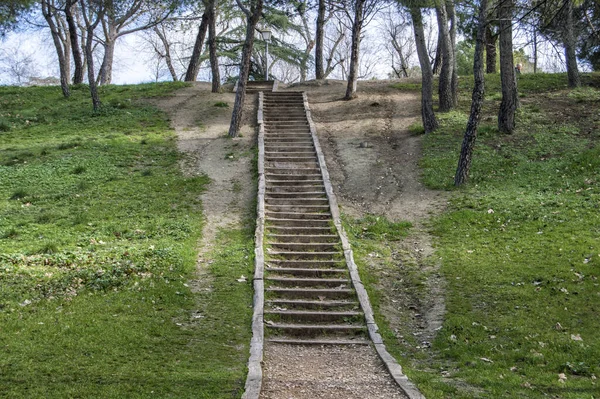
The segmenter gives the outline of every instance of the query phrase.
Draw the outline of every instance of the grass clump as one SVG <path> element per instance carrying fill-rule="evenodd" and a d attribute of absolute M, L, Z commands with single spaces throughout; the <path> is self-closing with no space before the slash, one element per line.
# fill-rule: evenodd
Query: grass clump
<path fill-rule="evenodd" d="M 475 148 L 469 186 L 455 192 L 447 212 L 434 220 L 432 227 L 447 286 L 445 323 L 432 344 L 429 367 L 437 372 L 416 372 L 416 380 L 426 396 L 431 398 L 514 397 L 540 398 L 549 397 L 571 398 L 592 397 L 597 391 L 595 379 L 600 373 L 600 338 L 597 333 L 600 250 L 600 184 L 600 145 L 597 135 L 587 134 L 586 103 L 597 96 L 600 91 L 590 87 L 564 93 L 563 85 L 564 75 L 522 75 L 519 81 L 521 91 L 536 94 L 535 98 L 527 96 L 517 117 L 517 130 L 511 135 L 501 135 L 493 126 L 496 108 L 487 104 L 484 108 L 483 122 Z M 422 163 L 425 183 L 438 189 L 453 189 L 452 182 L 464 129 L 463 121 L 468 113 L 468 102 L 463 102 L 454 116 L 440 115 L 441 128 L 425 138 L 425 153 Z M 486 88 L 490 97 L 495 89 L 493 77 Z"/>
<path fill-rule="evenodd" d="M 223 101 L 219 101 L 214 104 L 215 107 L 224 108 L 228 108 L 229 106 L 230 105 L 226 102 Z"/>

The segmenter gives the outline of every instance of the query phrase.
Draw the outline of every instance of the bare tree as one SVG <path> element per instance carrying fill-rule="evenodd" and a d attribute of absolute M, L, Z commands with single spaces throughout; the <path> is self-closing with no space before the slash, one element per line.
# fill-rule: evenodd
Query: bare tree
<path fill-rule="evenodd" d="M 217 41 L 216 24 L 216 6 L 217 0 L 208 0 L 207 7 L 209 22 L 209 39 L 208 43 L 209 51 L 209 56 L 211 68 L 212 80 L 211 91 L 214 93 L 218 93 L 221 87 L 219 63 L 217 51 L 217 46 L 216 39 Z"/>
<path fill-rule="evenodd" d="M 425 133 L 433 132 L 439 126 L 433 110 L 433 74 L 429 60 L 429 56 L 427 49 L 421 11 L 419 7 L 412 4 L 408 6 L 412 20 L 417 51 L 418 56 L 421 68 L 422 78 L 422 95 L 421 106 L 422 120 Z"/>
<path fill-rule="evenodd" d="M 240 0 L 235 1 L 246 16 L 246 36 L 242 51 L 238 84 L 229 132 L 229 137 L 237 137 L 240 129 L 243 113 L 243 107 L 246 95 L 246 88 L 250 70 L 250 64 L 254 42 L 255 30 L 262 13 L 263 5 L 263 0 L 248 0 L 250 7 L 246 7 Z"/>
<path fill-rule="evenodd" d="M 397 12 L 393 12 L 394 8 L 390 8 L 384 16 L 381 29 L 384 36 L 390 40 L 385 40 L 384 47 L 391 57 L 391 67 L 396 77 L 400 78 L 409 76 L 410 64 L 410 59 L 415 53 L 414 37 L 411 37 L 409 16 L 397 9 Z"/>
<path fill-rule="evenodd" d="M 198 31 L 192 53 L 186 73 L 184 80 L 189 82 L 197 80 L 197 76 L 200 68 L 200 58 L 203 51 L 204 43 L 205 39 L 209 26 L 209 14 L 206 6 L 202 15 L 201 22 L 198 28 Z M 203 1 L 204 5 L 207 1 Z"/>
<path fill-rule="evenodd" d="M 442 54 L 442 66 L 440 71 L 438 91 L 439 97 L 439 111 L 446 112 L 453 108 L 452 81 L 452 69 L 454 65 L 454 56 L 448 26 L 448 16 L 445 2 L 442 0 L 436 0 L 436 13 L 438 24 L 439 36 L 440 38 L 438 52 Z"/>
<path fill-rule="evenodd" d="M 58 59 L 61 87 L 64 97 L 70 97 L 70 65 L 71 43 L 66 22 L 59 11 L 60 9 L 55 0 L 42 0 L 41 3 L 42 14 L 49 28 Z"/>
<path fill-rule="evenodd" d="M 480 5 L 478 27 L 476 38 L 473 73 L 474 73 L 474 85 L 470 115 L 465 132 L 454 182 L 455 186 L 463 185 L 467 181 L 471 165 L 473 150 L 477 135 L 477 131 L 481 115 L 481 111 L 484 99 L 485 86 L 484 83 L 484 66 L 483 55 L 485 43 L 487 12 L 487 0 L 481 0 Z"/>
<path fill-rule="evenodd" d="M 0 73 L 5 74 L 11 78 L 11 83 L 15 83 L 18 85 L 26 84 L 29 79 L 36 74 L 35 59 L 35 54 L 32 52 L 26 52 L 21 44 L 19 43 L 12 46 L 6 46 L 0 49 Z"/>
<path fill-rule="evenodd" d="M 104 16 L 105 9 L 102 1 L 96 0 L 80 0 L 81 11 L 85 25 L 86 38 L 85 43 L 85 52 L 89 84 L 90 92 L 94 111 L 96 112 L 100 110 L 102 104 L 99 95 L 95 75 L 93 49 L 94 33 Z"/>
<path fill-rule="evenodd" d="M 568 81 L 569 87 L 579 87 L 581 84 L 576 57 L 576 40 L 574 31 L 573 14 L 573 0 L 565 0 L 564 7 L 564 13 L 563 40 L 567 70 Z"/>
<path fill-rule="evenodd" d="M 83 63 L 83 58 L 79 41 L 78 29 L 74 15 L 74 12 L 78 12 L 76 4 L 78 0 L 66 0 L 64 7 L 65 16 L 68 27 L 68 31 L 73 59 L 74 67 L 73 84 L 82 84 L 84 76 Z"/>
<path fill-rule="evenodd" d="M 500 0 L 498 7 L 498 14 L 500 34 L 500 59 L 502 95 L 502 99 L 498 116 L 498 128 L 500 132 L 507 133 L 512 133 L 515 127 L 515 115 L 518 104 L 516 77 L 514 67 L 512 36 L 512 20 L 514 4 L 514 0 Z"/>

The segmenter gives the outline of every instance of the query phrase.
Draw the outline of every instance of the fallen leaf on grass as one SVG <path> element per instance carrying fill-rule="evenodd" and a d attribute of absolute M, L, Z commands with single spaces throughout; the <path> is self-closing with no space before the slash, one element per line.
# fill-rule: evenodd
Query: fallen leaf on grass
<path fill-rule="evenodd" d="M 559 380 L 558 379 L 559 383 L 565 384 L 564 383 L 566 382 L 567 378 L 567 377 L 564 373 L 560 373 L 558 376 Z"/>
<path fill-rule="evenodd" d="M 490 359 L 483 357 L 479 359 L 481 360 L 488 363 L 492 363 L 494 362 Z"/>
<path fill-rule="evenodd" d="M 580 335 L 581 334 L 571 334 L 571 339 L 575 341 L 583 341 L 583 340 Z"/>
<path fill-rule="evenodd" d="M 236 280 L 239 282 L 246 282 L 247 280 L 247 278 L 243 275 L 238 279 Z"/>

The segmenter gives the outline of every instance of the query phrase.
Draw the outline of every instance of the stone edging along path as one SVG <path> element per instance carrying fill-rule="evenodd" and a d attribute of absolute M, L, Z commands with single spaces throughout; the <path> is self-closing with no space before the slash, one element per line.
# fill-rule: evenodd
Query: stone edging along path
<path fill-rule="evenodd" d="M 251 341 L 247 380 L 242 398 L 247 399 L 258 399 L 260 395 L 263 375 L 262 368 L 264 341 L 264 272 L 265 264 L 264 243 L 265 221 L 265 190 L 266 186 L 265 167 L 265 147 L 264 143 L 265 133 L 263 111 L 264 97 L 263 92 L 259 92 L 257 121 L 258 125 L 258 145 L 259 149 L 258 166 L 258 186 L 257 219 L 255 235 L 255 270 L 253 283 L 254 287 L 254 309 L 252 321 L 252 327 L 253 335 Z M 362 283 L 353 257 L 353 253 L 342 224 L 336 198 L 330 180 L 323 153 L 319 144 L 306 93 L 304 91 L 303 96 L 305 112 L 321 171 L 333 221 L 341 241 L 345 259 L 355 291 L 358 297 L 361 309 L 363 310 L 369 336 L 378 354 L 392 377 L 398 385 L 410 399 L 424 399 L 424 397 L 403 372 L 401 367 L 397 362 L 388 352 L 378 331 L 378 327 L 375 321 L 367 292 Z"/>

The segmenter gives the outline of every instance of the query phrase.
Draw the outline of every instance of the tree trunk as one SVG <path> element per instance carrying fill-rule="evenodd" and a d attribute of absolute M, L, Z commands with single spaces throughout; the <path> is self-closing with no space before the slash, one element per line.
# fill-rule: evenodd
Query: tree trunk
<path fill-rule="evenodd" d="M 453 108 L 452 81 L 452 67 L 454 63 L 453 59 L 449 32 L 448 29 L 448 18 L 445 3 L 441 0 L 436 0 L 436 12 L 440 37 L 439 45 L 438 52 L 441 50 L 442 56 L 442 66 L 440 71 L 438 91 L 439 97 L 439 108 L 440 112 L 447 112 Z"/>
<path fill-rule="evenodd" d="M 456 53 L 457 18 L 455 10 L 454 0 L 446 0 L 446 6 L 450 23 L 450 32 L 449 30 L 451 47 L 450 51 L 452 54 L 452 68 L 451 85 L 452 103 L 454 109 L 458 104 L 458 69 Z"/>
<path fill-rule="evenodd" d="M 201 23 L 199 27 L 198 32 L 192 54 L 186 73 L 184 80 L 187 82 L 191 82 L 196 81 L 199 72 L 200 66 L 200 57 L 202 53 L 204 42 L 208 28 L 209 22 L 209 17 L 206 9 L 204 13 L 203 12 Z"/>
<path fill-rule="evenodd" d="M 497 53 L 496 48 L 496 44 L 498 39 L 498 35 L 494 34 L 493 33 L 489 24 L 486 28 L 485 35 L 486 60 L 486 73 L 497 73 L 496 65 Z"/>
<path fill-rule="evenodd" d="M 83 58 L 80 47 L 77 26 L 73 16 L 73 9 L 77 0 L 67 0 L 65 7 L 65 15 L 69 30 L 73 60 L 75 69 L 73 79 L 73 84 L 82 84 L 84 76 L 83 62 Z"/>
<path fill-rule="evenodd" d="M 512 33 L 512 17 L 514 4 L 512 0 L 503 0 L 498 7 L 498 12 L 500 35 L 500 68 L 502 91 L 502 98 L 498 118 L 498 128 L 500 132 L 511 134 L 515 127 L 515 113 L 518 106 L 518 100 L 513 56 Z"/>
<path fill-rule="evenodd" d="M 63 95 L 67 99 L 70 95 L 70 90 L 69 86 L 70 78 L 69 68 L 70 66 L 66 54 L 66 50 L 63 46 L 57 26 L 54 20 L 54 4 L 49 4 L 47 0 L 43 0 L 41 3 L 43 15 L 49 27 L 57 55 L 59 64 L 59 68 L 61 87 Z"/>
<path fill-rule="evenodd" d="M 256 26 L 261 16 L 263 5 L 263 0 L 253 0 L 251 10 L 243 10 L 247 18 L 246 38 L 243 47 L 238 84 L 229 132 L 229 137 L 237 137 L 241 126 L 243 113 L 243 109 L 246 93 L 246 88 L 250 70 L 250 65 L 253 47 Z"/>
<path fill-rule="evenodd" d="M 442 41 L 441 33 L 439 29 L 438 30 L 438 38 L 437 42 L 435 58 L 434 59 L 432 68 L 432 72 L 434 75 L 438 75 L 440 73 L 442 65 L 443 59 L 443 54 L 441 41 Z"/>
<path fill-rule="evenodd" d="M 361 37 L 361 33 L 363 26 L 363 22 L 364 6 L 365 0 L 356 0 L 355 5 L 355 13 L 352 30 L 352 43 L 349 74 L 346 93 L 344 99 L 346 100 L 350 100 L 356 97 L 358 74 L 359 62 L 359 54 Z"/>
<path fill-rule="evenodd" d="M 208 3 L 208 25 L 209 37 L 208 42 L 212 81 L 211 91 L 214 93 L 220 92 L 221 86 L 220 77 L 219 62 L 217 53 L 216 38 L 216 16 L 215 9 L 217 0 L 210 0 Z"/>
<path fill-rule="evenodd" d="M 422 119 L 425 133 L 431 132 L 437 128 L 438 124 L 433 109 L 433 102 L 432 98 L 433 92 L 433 75 L 429 61 L 429 56 L 427 51 L 421 11 L 419 7 L 410 7 L 410 12 L 413 24 L 414 33 L 418 56 L 422 73 L 422 109 L 421 107 Z"/>
<path fill-rule="evenodd" d="M 87 14 L 85 0 L 80 0 L 86 28 L 85 30 L 86 34 L 85 51 L 89 84 L 90 92 L 92 100 L 93 108 L 95 112 L 99 111 L 102 105 L 101 103 L 95 78 L 93 50 L 94 31 L 102 18 L 101 10 L 97 10 L 100 14 L 96 16 L 97 18 L 95 22 L 91 22 Z"/>
<path fill-rule="evenodd" d="M 116 37 L 111 34 L 112 26 L 109 30 L 109 36 L 106 40 L 104 44 L 104 53 L 103 60 L 101 65 L 99 74 L 100 80 L 100 85 L 111 84 L 112 80 L 112 71 L 114 59 L 114 55 L 116 43 Z"/>
<path fill-rule="evenodd" d="M 325 78 L 324 63 L 323 57 L 324 49 L 324 30 L 325 20 L 326 4 L 326 0 L 319 0 L 318 7 L 318 13 L 316 27 L 316 35 L 315 58 L 315 71 L 316 79 L 320 80 Z"/>
<path fill-rule="evenodd" d="M 537 29 L 538 28 L 534 27 L 533 36 L 533 44 L 534 48 L 533 53 L 533 60 L 534 58 L 533 65 L 533 70 L 534 74 L 537 73 L 538 65 L 538 44 Z"/>
<path fill-rule="evenodd" d="M 170 48 L 170 44 L 164 32 L 161 28 L 164 29 L 164 25 L 159 28 L 159 26 L 155 26 L 153 29 L 161 41 L 163 45 L 164 49 L 164 56 L 167 67 L 172 77 L 172 81 L 178 81 L 179 79 L 173 65 Z"/>
<path fill-rule="evenodd" d="M 472 101 L 470 114 L 463 141 L 459 160 L 454 182 L 455 186 L 459 186 L 467 182 L 469 174 L 474 146 L 476 140 L 478 125 L 480 120 L 482 107 L 484 99 L 484 78 L 483 55 L 485 42 L 485 38 L 487 9 L 487 0 L 481 0 L 474 58 L 474 87 L 472 95 Z"/>
<path fill-rule="evenodd" d="M 576 53 L 576 40 L 573 25 L 573 4 L 572 0 L 566 0 L 565 7 L 565 19 L 563 37 L 567 70 L 568 81 L 569 87 L 580 87 L 581 83 L 577 64 Z"/>

